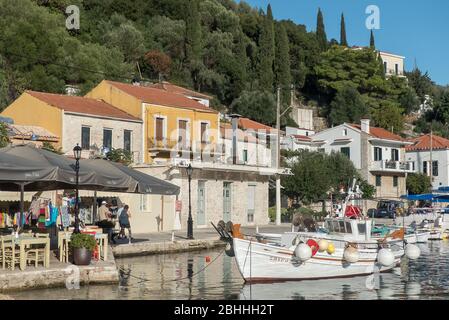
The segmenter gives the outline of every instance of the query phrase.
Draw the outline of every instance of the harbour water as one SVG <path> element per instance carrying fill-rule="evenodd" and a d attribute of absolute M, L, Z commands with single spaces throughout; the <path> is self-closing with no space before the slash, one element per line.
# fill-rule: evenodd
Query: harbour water
<path fill-rule="evenodd" d="M 360 277 L 344 279 L 278 283 L 272 284 L 244 284 L 233 258 L 227 257 L 221 249 L 217 250 L 121 259 L 116 260 L 120 273 L 120 285 L 97 286 L 93 285 L 70 290 L 63 288 L 27 291 L 8 294 L 15 299 L 59 299 L 152 299 L 208 299 L 212 300 L 225 299 L 253 299 L 257 300 L 272 299 L 300 300 L 321 299 L 333 300 L 378 299 L 449 299 L 449 242 L 443 241 L 419 245 L 422 253 L 420 258 L 416 261 L 403 260 L 401 266 L 388 273 L 374 275 L 370 277 Z"/>

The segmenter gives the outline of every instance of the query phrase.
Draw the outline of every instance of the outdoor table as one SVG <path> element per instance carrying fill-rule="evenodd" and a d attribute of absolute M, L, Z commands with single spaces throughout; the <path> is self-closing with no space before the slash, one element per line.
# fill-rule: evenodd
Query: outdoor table
<path fill-rule="evenodd" d="M 102 233 L 95 233 L 95 238 L 100 247 L 100 254 L 105 262 L 106 260 L 107 262 L 108 250 L 108 234 Z M 62 262 L 63 252 L 64 248 L 68 246 L 71 240 L 72 231 L 62 231 L 58 233 L 58 243 L 60 254 L 59 253 L 60 259 L 61 263 Z"/>
<path fill-rule="evenodd" d="M 22 235 L 18 237 L 20 238 L 14 238 L 14 243 L 19 246 L 20 254 L 20 270 L 25 270 L 26 266 L 26 253 L 25 248 L 28 246 L 37 244 L 41 244 L 45 245 L 45 260 L 44 265 L 47 269 L 49 267 L 50 255 L 50 238 L 38 238 L 30 236 L 24 235 Z"/>

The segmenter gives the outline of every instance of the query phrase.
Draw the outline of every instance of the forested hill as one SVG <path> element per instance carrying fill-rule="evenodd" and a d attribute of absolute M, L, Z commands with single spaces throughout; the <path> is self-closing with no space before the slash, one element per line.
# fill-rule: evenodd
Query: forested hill
<path fill-rule="evenodd" d="M 369 115 L 375 124 L 399 132 L 403 127 L 403 117 L 419 107 L 427 94 L 433 94 L 435 88 L 427 75 L 415 70 L 408 76 L 413 77 L 408 86 L 405 79 L 385 79 L 381 62 L 375 52 L 375 39 L 367 33 L 367 44 L 351 44 L 351 34 L 346 35 L 343 18 L 340 40 L 328 39 L 324 26 L 325 12 L 318 11 L 316 32 L 308 32 L 305 26 L 288 21 L 274 21 L 272 7 L 260 9 L 254 8 L 243 2 L 228 0 L 0 0 L 0 108 L 4 108 L 26 89 L 63 93 L 66 85 L 77 85 L 84 94 L 104 78 L 123 81 L 141 78 L 150 81 L 165 80 L 211 94 L 215 97 L 212 106 L 219 109 L 236 112 L 267 124 L 275 123 L 275 90 L 280 85 L 283 106 L 289 105 L 292 84 L 297 98 L 305 103 L 319 106 L 322 113 L 334 125 L 346 121 L 357 122 L 361 117 Z M 65 10 L 70 5 L 77 5 L 80 10 L 80 30 L 67 30 Z M 367 49 L 353 50 L 347 45 L 368 45 Z M 285 116 L 282 120 L 283 124 L 292 124 L 292 120 Z"/>

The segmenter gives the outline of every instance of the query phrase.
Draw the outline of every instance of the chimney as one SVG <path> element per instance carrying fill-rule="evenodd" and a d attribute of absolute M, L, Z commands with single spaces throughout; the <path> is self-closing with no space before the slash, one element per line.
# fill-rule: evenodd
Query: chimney
<path fill-rule="evenodd" d="M 366 133 L 369 134 L 370 134 L 370 119 L 361 119 L 361 131 Z"/>
<path fill-rule="evenodd" d="M 237 146 L 238 136 L 238 125 L 239 119 L 241 116 L 237 114 L 231 114 L 230 116 L 232 120 L 232 157 L 234 166 L 236 163 L 237 165 L 238 159 L 238 150 Z"/>

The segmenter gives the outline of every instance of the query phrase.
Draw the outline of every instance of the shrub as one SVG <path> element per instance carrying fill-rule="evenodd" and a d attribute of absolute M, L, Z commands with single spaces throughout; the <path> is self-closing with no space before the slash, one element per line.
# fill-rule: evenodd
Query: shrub
<path fill-rule="evenodd" d="M 85 248 L 90 251 L 93 251 L 96 245 L 96 241 L 93 235 L 87 234 L 83 234 L 81 233 L 77 234 L 73 233 L 71 237 L 71 241 L 70 243 L 71 247 L 75 249 L 78 248 Z"/>

